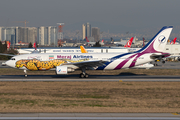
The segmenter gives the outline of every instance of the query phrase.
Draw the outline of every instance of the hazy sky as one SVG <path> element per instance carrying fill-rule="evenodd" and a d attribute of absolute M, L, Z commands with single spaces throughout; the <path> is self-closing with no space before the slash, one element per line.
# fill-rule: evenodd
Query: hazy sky
<path fill-rule="evenodd" d="M 163 26 L 167 26 L 171 25 L 175 26 L 173 31 L 180 32 L 180 0 L 0 0 L 0 26 L 24 26 L 24 23 L 16 23 L 13 21 L 22 21 L 26 20 L 30 22 L 26 25 L 30 27 L 49 26 L 56 26 L 58 22 L 64 22 L 65 24 L 64 30 L 81 30 L 81 25 L 84 23 L 89 22 L 92 27 L 99 27 L 101 31 L 120 32 L 140 32 L 146 30 L 155 30 L 155 32 Z"/>

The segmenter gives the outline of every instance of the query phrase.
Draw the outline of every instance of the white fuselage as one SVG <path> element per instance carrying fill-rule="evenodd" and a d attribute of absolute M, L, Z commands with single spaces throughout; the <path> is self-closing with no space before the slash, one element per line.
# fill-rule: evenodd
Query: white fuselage
<path fill-rule="evenodd" d="M 119 64 L 128 59 L 128 62 L 124 63 L 120 69 L 123 68 L 129 68 L 131 64 L 131 63 L 135 62 L 135 64 L 134 66 L 146 63 L 152 61 L 152 60 L 150 57 L 151 53 L 145 54 L 137 58 L 137 60 L 134 60 L 136 56 L 137 57 L 136 53 L 130 53 L 126 55 L 125 56 L 123 52 L 122 54 L 112 53 L 107 54 L 105 53 L 82 53 L 72 53 L 74 54 L 66 53 L 46 53 L 37 53 L 33 54 L 28 54 L 16 56 L 12 59 L 6 62 L 7 65 L 15 68 L 16 64 L 17 61 L 22 60 L 29 60 L 36 59 L 40 61 L 46 61 L 66 59 L 73 61 L 77 61 L 81 60 L 88 61 L 98 60 L 107 61 L 108 64 L 101 68 L 98 69 L 100 70 L 107 69 L 109 70 L 118 69 L 120 68 L 116 68 Z M 121 57 L 116 57 L 120 55 L 124 55 Z M 135 55 L 135 56 L 131 58 L 128 57 L 133 56 L 131 55 Z"/>

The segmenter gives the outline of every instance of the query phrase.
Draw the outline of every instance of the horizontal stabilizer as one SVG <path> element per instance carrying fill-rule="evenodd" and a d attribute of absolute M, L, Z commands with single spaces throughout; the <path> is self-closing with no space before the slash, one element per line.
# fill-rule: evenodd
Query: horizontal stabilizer
<path fill-rule="evenodd" d="M 15 56 L 17 55 L 7 54 L 0 53 L 0 55 L 9 56 Z"/>
<path fill-rule="evenodd" d="M 170 56 L 172 54 L 167 53 L 166 54 L 160 55 L 153 54 L 149 57 L 152 59 L 159 59 Z"/>

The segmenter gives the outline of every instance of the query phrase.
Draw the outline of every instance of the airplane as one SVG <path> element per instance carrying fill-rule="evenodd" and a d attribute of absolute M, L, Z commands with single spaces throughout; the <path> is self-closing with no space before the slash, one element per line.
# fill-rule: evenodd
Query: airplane
<path fill-rule="evenodd" d="M 154 65 L 149 63 L 144 63 L 146 64 L 138 65 L 131 68 L 138 68 L 145 69 L 149 69 L 153 67 L 154 67 Z M 86 49 L 85 50 L 84 46 L 81 45 L 80 47 L 81 51 L 81 53 L 88 53 Z M 133 37 L 132 38 L 133 40 Z M 130 40 L 131 40 L 131 39 L 130 38 Z M 127 42 L 127 44 L 128 44 L 128 43 Z"/>
<path fill-rule="evenodd" d="M 163 53 L 163 51 L 168 40 L 171 32 L 173 28 L 172 26 L 164 26 L 144 47 L 137 51 L 129 53 L 39 53 L 19 55 L 13 57 L 9 60 L 6 63 L 7 66 L 24 70 L 25 74 L 25 77 L 27 77 L 27 70 L 36 71 L 41 70 L 39 71 L 46 70 L 55 70 L 57 75 L 68 74 L 69 72 L 73 72 L 78 69 L 79 69 L 83 72 L 80 74 L 80 78 L 86 78 L 90 76 L 86 73 L 86 70 L 116 70 L 126 68 L 130 68 L 139 65 L 143 64 L 159 59 L 170 56 L 170 54 L 168 53 Z"/>
<path fill-rule="evenodd" d="M 125 40 L 121 42 L 114 42 L 114 44 L 116 44 L 116 45 L 123 45 L 124 47 L 131 48 L 127 46 L 131 46 L 132 43 L 134 39 L 135 40 L 136 39 L 136 36 L 135 37 L 132 37 L 129 39 L 129 41 L 127 42 L 127 44 Z M 128 45 L 128 42 L 130 42 L 131 44 Z M 132 41 L 132 42 L 131 41 Z"/>
<path fill-rule="evenodd" d="M 91 45 L 95 45 L 97 43 L 95 42 L 90 42 L 86 36 L 86 40 L 87 44 Z M 104 39 L 100 42 L 99 43 L 100 45 L 104 45 Z"/>
<path fill-rule="evenodd" d="M 175 44 L 177 39 L 177 37 L 175 37 L 173 41 L 172 40 L 170 44 Z"/>

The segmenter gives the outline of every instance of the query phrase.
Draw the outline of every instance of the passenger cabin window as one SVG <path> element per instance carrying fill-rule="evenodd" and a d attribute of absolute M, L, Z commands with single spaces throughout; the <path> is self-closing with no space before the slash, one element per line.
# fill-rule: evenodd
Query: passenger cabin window
<path fill-rule="evenodd" d="M 166 48 L 166 50 L 169 50 L 169 48 Z"/>
<path fill-rule="evenodd" d="M 11 58 L 11 60 L 15 60 L 15 58 Z"/>

